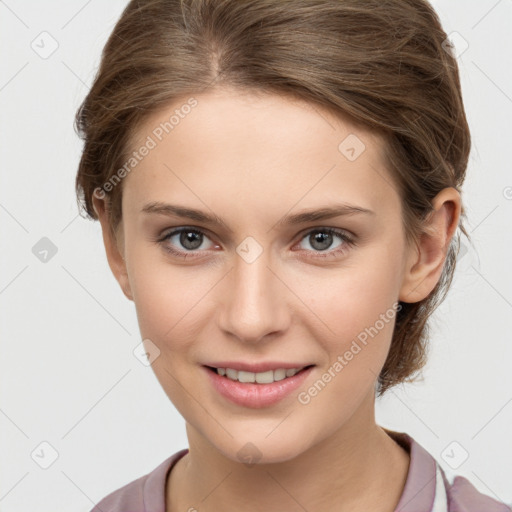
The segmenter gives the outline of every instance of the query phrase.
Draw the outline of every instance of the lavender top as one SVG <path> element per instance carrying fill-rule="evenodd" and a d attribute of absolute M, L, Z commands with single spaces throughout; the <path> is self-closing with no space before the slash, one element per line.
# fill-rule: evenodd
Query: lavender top
<path fill-rule="evenodd" d="M 387 433 L 398 443 L 406 449 L 410 455 L 410 463 L 405 486 L 402 495 L 394 512 L 512 512 L 512 508 L 501 502 L 481 493 L 464 477 L 456 476 L 450 485 L 442 469 L 431 455 L 418 443 L 406 433 L 393 432 L 386 429 Z M 165 501 L 165 491 L 167 476 L 176 462 L 187 453 L 189 449 L 182 449 L 166 459 L 162 463 L 149 473 L 129 483 L 106 496 L 90 512 L 166 512 Z"/>

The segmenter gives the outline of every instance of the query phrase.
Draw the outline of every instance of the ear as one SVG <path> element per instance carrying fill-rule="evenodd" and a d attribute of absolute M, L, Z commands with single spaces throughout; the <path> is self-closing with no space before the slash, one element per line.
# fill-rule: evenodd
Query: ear
<path fill-rule="evenodd" d="M 94 193 L 92 198 L 93 206 L 101 225 L 103 238 L 108 262 L 111 270 L 125 295 L 129 300 L 133 300 L 133 296 L 131 290 L 124 255 L 124 248 L 122 220 L 120 226 L 120 239 L 113 236 L 110 228 L 108 207 L 107 209 L 108 200 L 107 196 L 103 193 L 103 198 L 98 197 Z"/>
<path fill-rule="evenodd" d="M 409 249 L 404 275 L 400 291 L 399 300 L 406 303 L 418 302 L 426 298 L 435 287 L 438 282 L 442 272 L 451 240 L 458 225 L 461 209 L 461 201 L 459 192 L 454 187 L 448 187 L 439 192 L 432 201 L 433 210 L 425 221 L 425 231 L 415 246 Z"/>

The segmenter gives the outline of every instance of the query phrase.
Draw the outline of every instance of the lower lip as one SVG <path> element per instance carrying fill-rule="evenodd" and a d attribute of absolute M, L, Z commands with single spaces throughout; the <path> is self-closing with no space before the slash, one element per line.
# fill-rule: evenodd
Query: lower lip
<path fill-rule="evenodd" d="M 290 377 L 268 384 L 246 383 L 241 383 L 220 375 L 203 365 L 203 368 L 207 373 L 214 388 L 224 397 L 238 405 L 257 409 L 267 407 L 277 403 L 297 389 L 305 380 L 313 370 L 314 366 L 309 367 Z"/>

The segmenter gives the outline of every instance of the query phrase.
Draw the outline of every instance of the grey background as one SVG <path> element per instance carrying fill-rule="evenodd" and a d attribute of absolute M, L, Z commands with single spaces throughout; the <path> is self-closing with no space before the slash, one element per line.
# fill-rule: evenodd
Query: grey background
<path fill-rule="evenodd" d="M 104 253 L 99 224 L 79 218 L 74 195 L 74 182 L 81 146 L 72 126 L 75 112 L 88 90 L 107 38 L 127 1 L 55 0 L 45 2 L 0 0 L 0 124 L 1 156 L 0 218 L 2 229 L 0 260 L 1 403 L 0 408 L 0 511 L 89 511 L 103 496 L 150 471 L 171 454 L 187 446 L 184 421 L 162 391 L 150 367 L 143 366 L 132 352 L 141 343 L 133 304 L 125 298 L 109 270 Z M 433 3 L 448 34 L 456 33 L 453 39 L 458 56 L 465 104 L 474 142 L 463 197 L 467 207 L 474 247 L 464 246 L 451 292 L 434 317 L 430 357 L 422 382 L 393 389 L 377 406 L 377 421 L 388 428 L 409 433 L 440 462 L 450 479 L 456 474 L 467 477 L 481 492 L 512 504 L 512 389 L 510 320 L 512 309 L 512 273 L 510 269 L 512 242 L 512 176 L 510 163 L 512 100 L 512 0 L 439 0 Z"/>

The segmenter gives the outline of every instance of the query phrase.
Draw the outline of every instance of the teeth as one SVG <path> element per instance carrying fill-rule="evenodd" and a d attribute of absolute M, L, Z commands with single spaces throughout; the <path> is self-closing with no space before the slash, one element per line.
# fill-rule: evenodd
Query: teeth
<path fill-rule="evenodd" d="M 265 384 L 279 381 L 292 376 L 299 372 L 303 368 L 286 369 L 282 368 L 274 370 L 270 370 L 265 372 L 256 373 L 244 371 L 239 371 L 229 368 L 217 368 L 216 370 L 219 375 L 224 376 L 230 379 L 244 383 L 255 383 Z"/>

